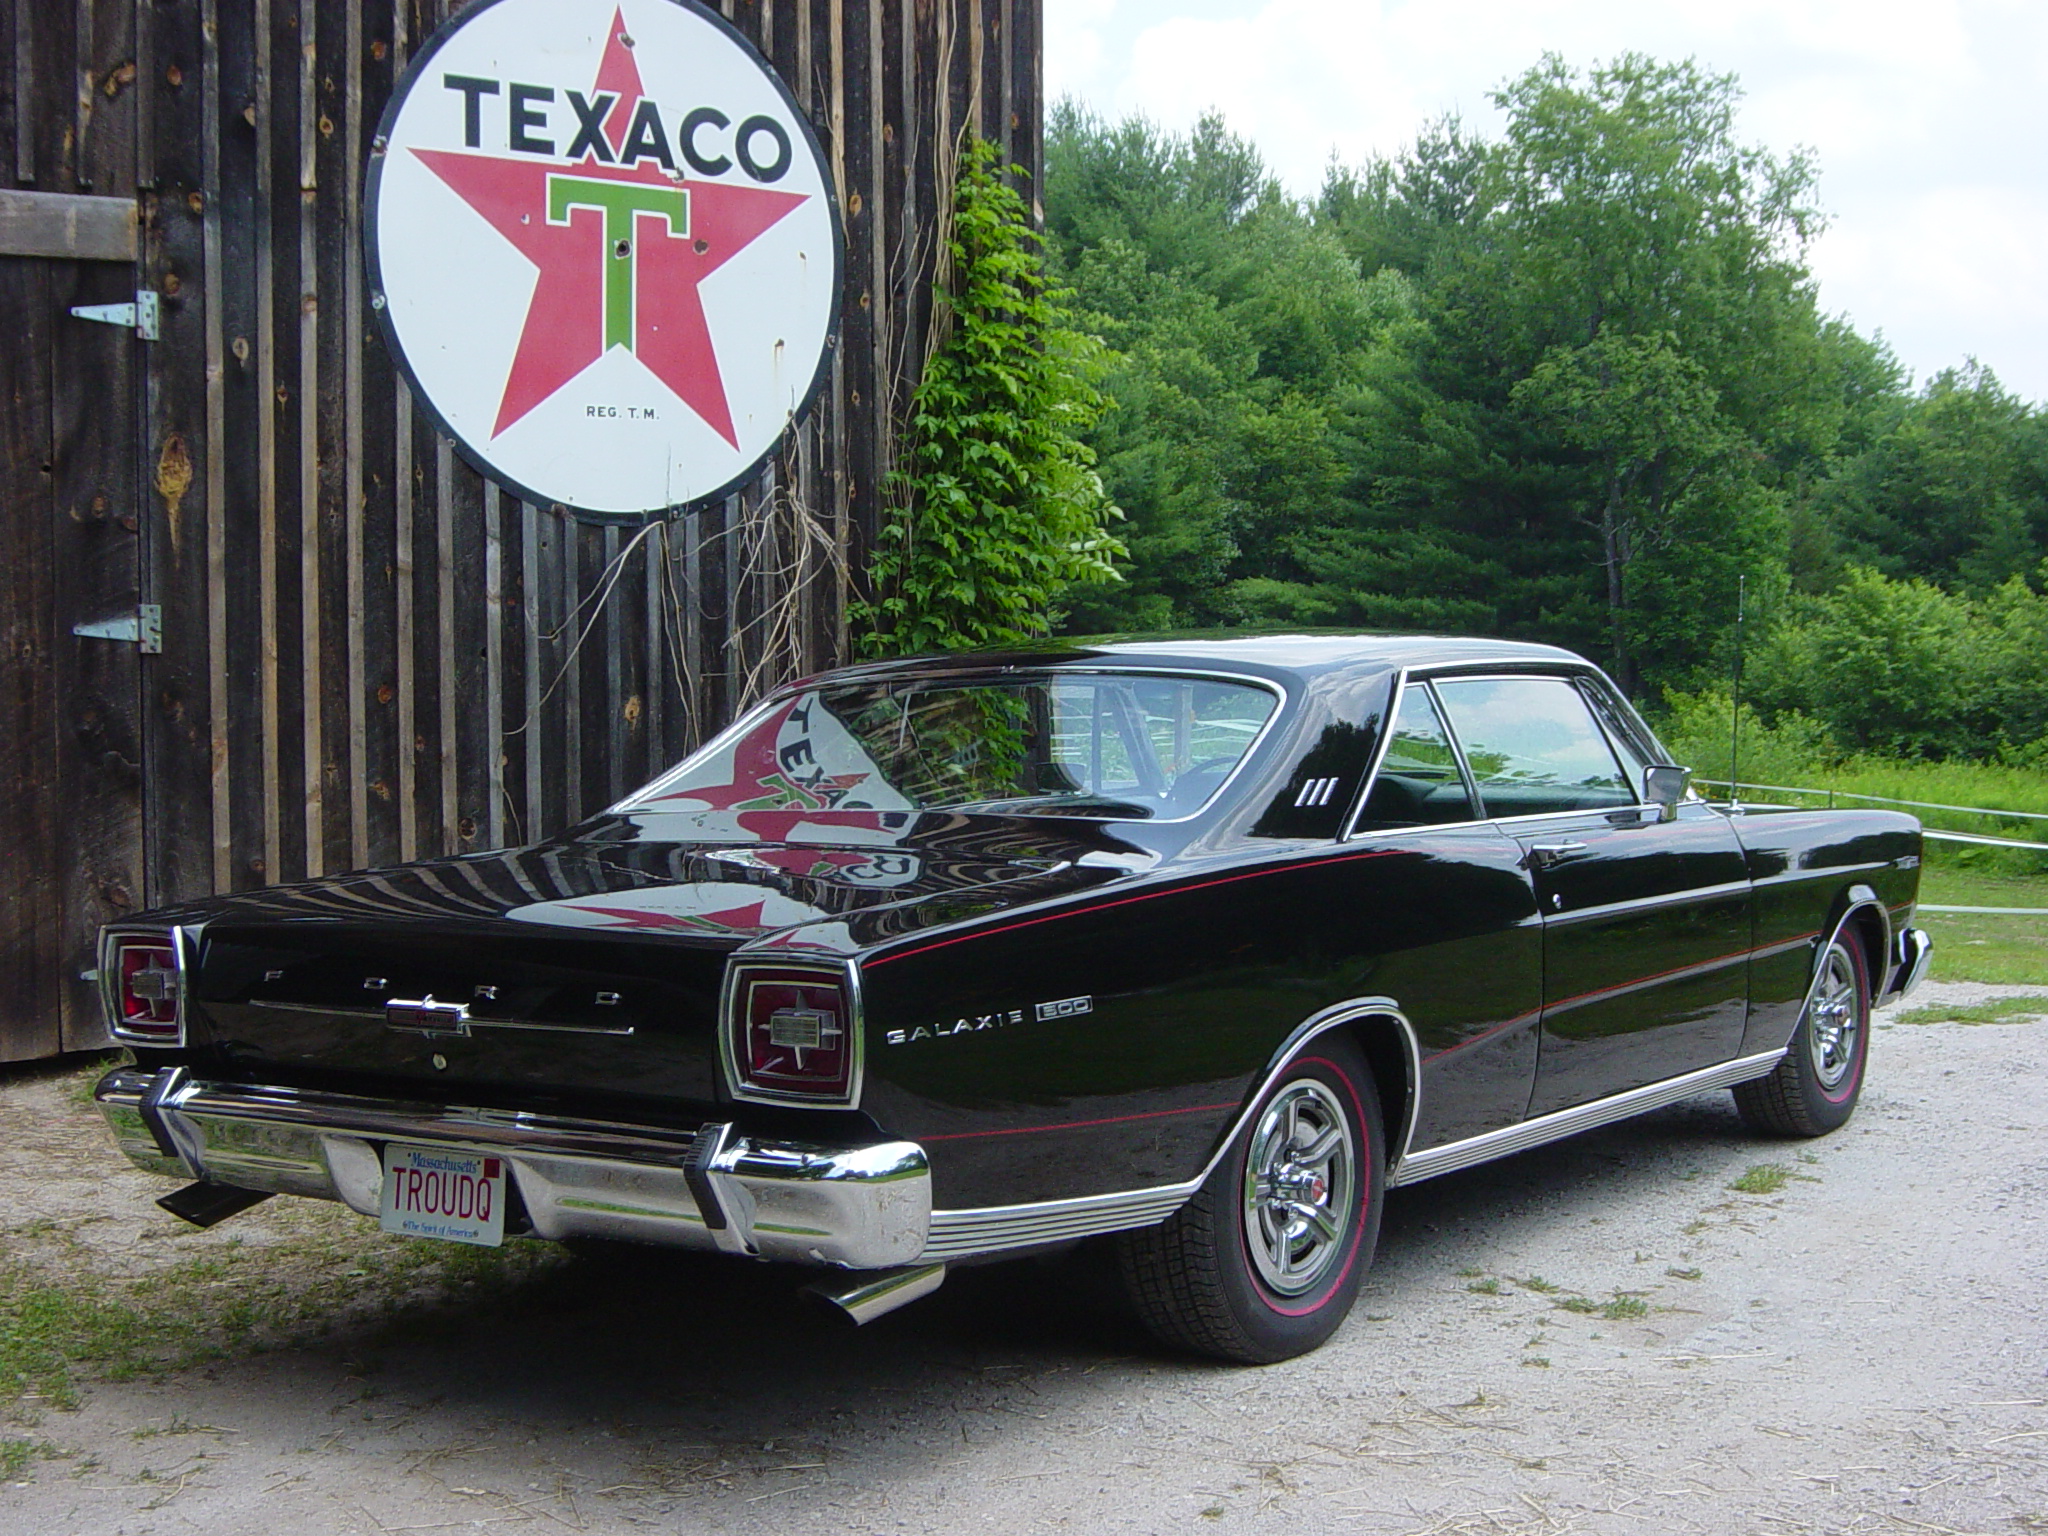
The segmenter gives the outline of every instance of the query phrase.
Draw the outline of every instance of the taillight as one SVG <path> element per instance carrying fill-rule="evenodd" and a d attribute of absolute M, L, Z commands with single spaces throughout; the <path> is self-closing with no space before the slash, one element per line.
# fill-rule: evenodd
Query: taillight
<path fill-rule="evenodd" d="M 736 1094 L 742 1097 L 817 1104 L 852 1105 L 857 1095 L 860 1048 L 857 1013 L 847 972 L 781 966 L 735 966 L 727 999 L 726 1052 Z"/>
<path fill-rule="evenodd" d="M 107 934 L 103 947 L 101 973 L 110 1029 L 116 1037 L 144 1044 L 179 1044 L 181 1037 L 180 1007 L 182 987 L 175 937 L 162 933 L 136 934 Z"/>

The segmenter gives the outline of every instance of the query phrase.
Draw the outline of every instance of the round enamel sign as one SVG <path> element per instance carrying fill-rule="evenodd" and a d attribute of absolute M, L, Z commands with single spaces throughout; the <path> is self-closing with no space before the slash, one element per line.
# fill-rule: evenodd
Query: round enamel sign
<path fill-rule="evenodd" d="M 692 0 L 483 0 L 454 16 L 412 60 L 386 111 L 370 164 L 365 224 L 373 310 L 416 395 L 479 468 L 527 498 L 594 521 L 638 523 L 727 494 L 749 481 L 819 388 L 836 339 L 842 240 L 832 181 L 810 125 L 771 66 L 728 23 Z"/>

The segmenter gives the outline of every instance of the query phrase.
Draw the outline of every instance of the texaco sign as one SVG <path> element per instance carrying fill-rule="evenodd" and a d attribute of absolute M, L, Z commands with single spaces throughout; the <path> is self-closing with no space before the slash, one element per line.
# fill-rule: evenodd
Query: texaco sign
<path fill-rule="evenodd" d="M 817 391 L 835 340 L 842 243 L 832 183 L 811 128 L 779 78 L 737 31 L 693 0 L 483 0 L 458 14 L 416 55 L 387 108 L 371 162 L 366 217 L 372 307 L 417 396 L 483 471 L 532 499 L 598 521 L 637 522 L 723 495 L 748 481 Z"/>

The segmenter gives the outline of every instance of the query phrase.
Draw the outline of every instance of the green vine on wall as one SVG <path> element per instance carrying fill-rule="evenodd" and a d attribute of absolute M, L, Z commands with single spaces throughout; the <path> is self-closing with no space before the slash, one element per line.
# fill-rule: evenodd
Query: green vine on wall
<path fill-rule="evenodd" d="M 1120 580 L 1113 562 L 1127 552 L 1108 529 L 1122 514 L 1108 498 L 1083 438 L 1106 408 L 1097 384 L 1109 355 L 1100 340 L 1071 328 L 1062 291 L 1048 289 L 1023 200 L 995 171 L 995 147 L 974 139 L 961 158 L 950 239 L 951 281 L 937 291 L 951 324 L 913 395 L 905 440 L 871 565 L 875 598 L 854 608 L 862 654 L 876 656 L 1006 645 L 1051 633 L 1061 592 L 1076 583 Z"/>

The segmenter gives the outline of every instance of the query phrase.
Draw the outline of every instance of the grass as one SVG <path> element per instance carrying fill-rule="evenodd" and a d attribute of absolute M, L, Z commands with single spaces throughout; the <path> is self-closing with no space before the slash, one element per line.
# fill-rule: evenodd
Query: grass
<path fill-rule="evenodd" d="M 74 1409 L 84 1379 L 131 1379 L 319 1337 L 344 1322 L 379 1316 L 393 1329 L 419 1325 L 421 1313 L 503 1294 L 556 1257 L 552 1245 L 516 1243 L 499 1250 L 388 1238 L 351 1215 L 337 1212 L 319 1231 L 256 1247 L 231 1245 L 129 1281 L 95 1271 L 87 1255 L 60 1242 L 42 1255 L 53 1262 L 0 1264 L 0 1403 Z"/>
<path fill-rule="evenodd" d="M 1616 1292 L 1609 1300 L 1601 1301 L 1582 1296 L 1568 1296 L 1560 1298 L 1552 1304 L 1560 1309 L 1577 1315 L 1596 1316 L 1611 1321 L 1635 1320 L 1645 1317 L 1648 1312 L 1647 1302 L 1639 1296 Z"/>
<path fill-rule="evenodd" d="M 1776 1163 L 1753 1165 L 1744 1173 L 1726 1186 L 1731 1191 L 1755 1195 L 1767 1195 L 1779 1192 L 1792 1177 L 1792 1170 Z"/>
<path fill-rule="evenodd" d="M 21 1439 L 0 1439 L 0 1483 L 12 1483 L 21 1480 L 27 1472 L 31 1461 L 38 1457 L 57 1457 L 64 1454 L 46 1443 Z"/>
<path fill-rule="evenodd" d="M 2048 986 L 2048 917 L 1937 913 L 1923 912 L 1917 920 L 1936 942 L 1930 976 L 1936 980 Z M 1931 864 L 1922 873 L 1921 900 L 1943 905 L 2037 908 L 2048 909 L 2048 875 L 2013 875 Z"/>
<path fill-rule="evenodd" d="M 1977 1005 L 1928 1005 L 1916 1008 L 1900 1015 L 1896 1022 L 1907 1024 L 1955 1023 L 1970 1025 L 1996 1024 L 2026 1018 L 2048 1015 L 2048 994 L 2032 994 L 1993 1000 Z"/>
<path fill-rule="evenodd" d="M 1503 1288 L 1498 1278 L 1489 1277 L 1469 1283 L 1466 1289 L 1472 1293 L 1493 1296 L 1503 1295 Z"/>

